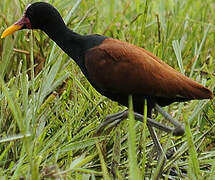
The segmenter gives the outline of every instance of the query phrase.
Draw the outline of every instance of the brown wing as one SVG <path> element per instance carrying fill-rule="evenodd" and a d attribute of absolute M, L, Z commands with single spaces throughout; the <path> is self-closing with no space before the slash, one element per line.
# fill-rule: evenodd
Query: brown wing
<path fill-rule="evenodd" d="M 192 99 L 197 99 L 212 98 L 212 94 L 210 90 L 188 78 L 175 70 L 155 56 L 151 53 L 142 48 L 136 46 L 131 44 L 114 39 L 105 39 L 102 44 L 96 47 L 91 49 L 86 53 L 85 60 L 85 65 L 87 69 L 90 81 L 92 81 L 96 86 L 109 92 L 113 92 L 125 94 L 140 94 L 153 96 L 160 97 L 180 97 Z"/>

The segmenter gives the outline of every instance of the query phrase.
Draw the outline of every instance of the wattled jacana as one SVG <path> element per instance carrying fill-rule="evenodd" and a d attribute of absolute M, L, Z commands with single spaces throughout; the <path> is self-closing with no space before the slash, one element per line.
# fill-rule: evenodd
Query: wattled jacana
<path fill-rule="evenodd" d="M 160 108 L 160 106 L 166 106 L 174 102 L 182 102 L 194 99 L 208 99 L 212 98 L 212 92 L 207 88 L 197 83 L 173 69 L 151 53 L 142 48 L 136 46 L 119 40 L 99 35 L 80 35 L 67 28 L 59 13 L 54 7 L 47 3 L 42 2 L 38 2 L 28 6 L 22 18 L 3 32 L 1 39 L 18 30 L 25 29 L 39 29 L 43 31 L 66 53 L 77 63 L 85 76 L 94 88 L 103 95 L 111 99 L 120 103 L 121 105 L 128 106 L 128 96 L 132 94 L 135 117 L 138 120 L 142 120 L 142 116 L 144 107 L 144 99 L 147 99 L 148 113 L 147 125 L 151 134 L 158 151 L 161 151 L 161 147 L 154 131 L 152 127 L 156 127 L 167 132 L 172 132 L 176 135 L 182 135 L 184 132 L 183 127 Z M 151 119 L 151 112 L 154 107 L 175 125 L 175 130 Z M 119 121 L 127 116 L 127 110 L 107 117 L 106 121 L 100 126 L 100 130 L 107 124 L 115 121 Z"/>

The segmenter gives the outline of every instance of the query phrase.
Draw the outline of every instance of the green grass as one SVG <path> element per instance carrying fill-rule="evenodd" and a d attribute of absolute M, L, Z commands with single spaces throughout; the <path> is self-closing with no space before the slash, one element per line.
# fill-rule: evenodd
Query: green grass
<path fill-rule="evenodd" d="M 94 136 L 97 126 L 105 119 L 106 115 L 126 109 L 100 95 L 89 83 L 80 71 L 79 67 L 52 42 L 43 32 L 26 30 L 18 32 L 0 41 L 0 178 L 5 179 L 54 179 L 115 179 L 138 178 L 137 174 L 148 179 L 156 179 L 156 173 L 159 167 L 158 163 L 152 151 L 152 140 L 143 123 L 133 121 L 132 110 L 129 115 L 130 120 L 125 120 L 115 128 L 107 129 L 98 137 Z M 81 34 L 97 33 L 116 38 L 141 46 L 154 53 L 170 65 L 196 81 L 205 85 L 214 91 L 215 81 L 215 53 L 214 49 L 215 41 L 215 0 L 171 0 L 137 1 L 113 0 L 109 1 L 103 0 L 63 0 L 48 1 L 59 10 L 70 28 Z M 166 151 L 171 149 L 176 152 L 167 162 L 164 168 L 164 178 L 168 179 L 171 167 L 175 169 L 179 175 L 174 179 L 215 179 L 215 101 L 203 100 L 171 105 L 165 109 L 177 119 L 185 123 L 186 133 L 183 137 L 174 137 L 170 134 L 158 133 L 161 143 Z M 0 0 L 0 32 L 21 17 L 26 4 L 32 2 L 27 0 Z M 158 121 L 163 122 L 163 117 L 155 112 L 154 116 Z"/>

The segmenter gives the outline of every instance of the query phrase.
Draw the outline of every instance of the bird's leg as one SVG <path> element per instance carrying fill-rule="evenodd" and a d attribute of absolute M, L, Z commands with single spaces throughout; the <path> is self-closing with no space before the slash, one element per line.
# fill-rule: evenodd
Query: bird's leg
<path fill-rule="evenodd" d="M 147 124 L 148 129 L 152 138 L 154 144 L 158 154 L 157 153 L 158 160 L 161 164 L 161 168 L 160 166 L 158 177 L 160 177 L 162 173 L 164 166 L 166 163 L 167 158 L 165 153 L 164 152 L 164 151 L 158 139 L 157 135 L 155 131 L 151 125 Z"/>
<path fill-rule="evenodd" d="M 173 135 L 178 136 L 180 136 L 184 134 L 185 130 L 182 124 L 175 120 L 165 111 L 158 105 L 156 103 L 155 108 L 159 113 L 160 113 L 167 119 L 175 126 L 175 128 L 173 132 Z"/>
<path fill-rule="evenodd" d="M 155 127 L 160 130 L 164 131 L 168 133 L 174 132 L 174 129 L 165 125 L 164 125 L 160 123 L 155 120 L 148 117 L 147 118 L 147 124 L 151 125 L 151 126 Z M 144 119 L 143 115 L 139 114 L 134 112 L 135 120 L 142 122 L 143 122 L 143 117 Z"/>
<path fill-rule="evenodd" d="M 157 152 L 158 153 L 157 155 L 159 159 L 163 156 L 160 155 L 163 155 L 164 157 L 164 161 L 162 162 L 162 166 L 160 170 L 162 171 L 162 168 L 165 163 L 166 159 L 166 156 L 161 145 L 159 141 L 156 133 L 153 127 L 155 127 L 161 130 L 169 133 L 174 131 L 174 129 L 166 126 L 152 119 L 147 117 L 147 126 L 149 130 L 151 136 Z M 128 117 L 128 110 L 127 110 L 107 116 L 105 121 L 102 123 L 101 123 L 96 132 L 96 134 L 100 134 L 103 129 L 109 124 L 111 124 L 111 127 L 115 126 L 117 124 Z M 142 122 L 144 121 L 144 116 L 135 112 L 134 111 L 134 119 Z"/>
<path fill-rule="evenodd" d="M 120 122 L 128 117 L 128 110 L 126 110 L 124 111 L 107 116 L 105 121 L 100 124 L 100 125 L 97 129 L 96 134 L 100 134 L 103 129 L 109 124 L 113 123 L 112 126 L 114 126 Z M 147 117 L 147 125 L 150 125 L 159 129 L 168 133 L 172 133 L 171 132 L 175 135 L 178 135 L 175 132 L 177 128 L 175 129 L 162 124 L 153 119 Z M 144 116 L 138 113 L 134 112 L 134 114 L 135 120 L 143 122 L 144 118 Z"/>
<path fill-rule="evenodd" d="M 156 133 L 153 127 L 155 127 L 161 130 L 169 133 L 172 132 L 174 133 L 175 129 L 164 125 L 148 117 L 147 118 L 147 126 L 148 128 L 154 144 L 158 154 L 157 155 L 162 164 L 161 163 L 161 167 L 159 171 L 159 175 L 161 174 L 167 158 L 159 141 Z M 111 127 L 115 126 L 117 124 L 123 120 L 127 118 L 129 113 L 128 110 L 126 110 L 121 112 L 107 116 L 105 121 L 102 123 L 101 123 L 96 132 L 96 134 L 100 134 L 101 132 L 107 125 L 112 123 Z M 134 111 L 134 119 L 142 122 L 144 121 L 144 116 L 135 112 Z M 164 158 L 162 161 L 162 157 Z"/>
<path fill-rule="evenodd" d="M 114 125 L 127 118 L 128 116 L 128 110 L 124 110 L 126 111 L 123 111 L 113 114 L 107 116 L 104 122 L 102 122 L 99 126 L 96 131 L 96 134 L 100 134 L 103 129 L 109 124 L 110 124 L 115 121 Z"/>
<path fill-rule="evenodd" d="M 160 155 L 165 153 L 164 152 L 163 149 L 159 141 L 156 133 L 152 126 L 149 124 L 147 124 L 147 126 L 149 130 L 151 136 L 156 149 L 158 154 L 157 155 L 158 157 L 162 156 Z"/>

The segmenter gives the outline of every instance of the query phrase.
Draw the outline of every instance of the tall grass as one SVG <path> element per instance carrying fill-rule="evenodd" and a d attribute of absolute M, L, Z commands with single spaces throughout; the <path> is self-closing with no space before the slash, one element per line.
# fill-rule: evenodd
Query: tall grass
<path fill-rule="evenodd" d="M 129 119 L 122 122 L 115 128 L 106 128 L 100 137 L 94 137 L 97 126 L 105 119 L 106 115 L 126 109 L 100 95 L 89 83 L 80 71 L 79 67 L 64 53 L 42 32 L 25 30 L 16 33 L 0 41 L 0 176 L 4 179 L 41 179 L 45 178 L 68 179 L 137 179 L 143 177 L 147 179 L 156 178 L 154 173 L 158 171 L 158 163 L 153 151 L 153 145 L 145 124 L 133 120 L 131 107 Z M 204 84 L 213 90 L 215 85 L 214 70 L 215 19 L 214 10 L 215 4 L 213 0 L 202 1 L 198 0 L 180 0 L 128 1 L 122 0 L 114 1 L 96 0 L 92 1 L 76 0 L 47 0 L 59 10 L 68 26 L 77 32 L 84 34 L 99 33 L 138 45 L 145 48 L 158 56 L 171 66 L 200 83 Z M 215 132 L 214 128 L 215 120 L 215 101 L 205 101 L 194 101 L 181 104 L 175 103 L 166 108 L 176 119 L 185 123 L 186 135 L 182 137 L 176 137 L 163 133 L 158 133 L 161 143 L 165 149 L 175 152 L 167 161 L 162 174 L 163 178 L 184 179 L 214 179 L 215 175 L 215 147 Z M 32 2 L 28 0 L 0 0 L 0 32 L 21 17 L 26 4 Z M 165 122 L 162 116 L 155 112 L 153 116 L 157 121 Z"/>

